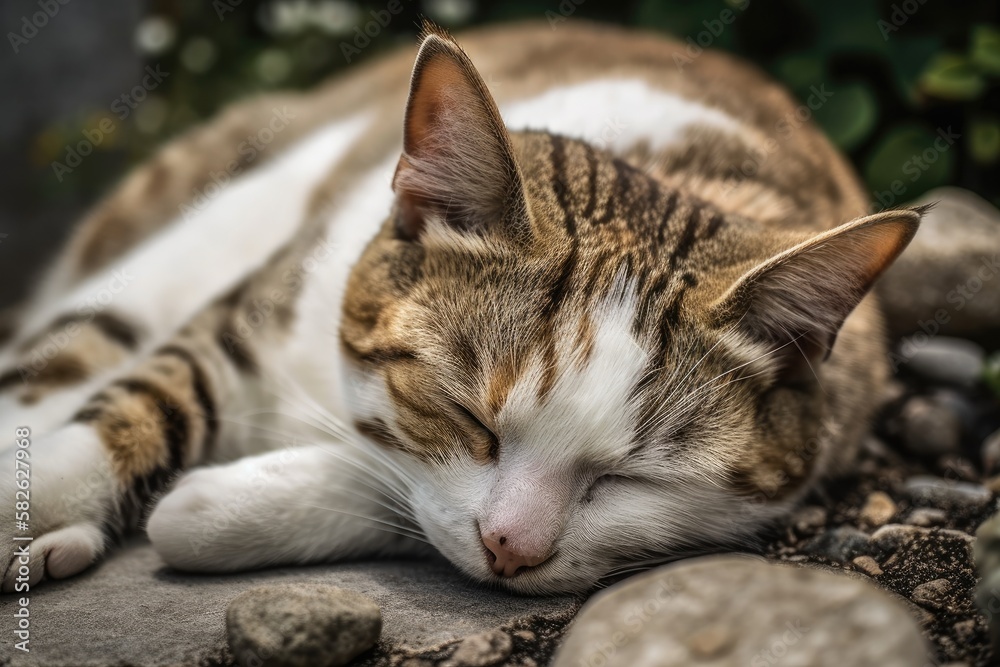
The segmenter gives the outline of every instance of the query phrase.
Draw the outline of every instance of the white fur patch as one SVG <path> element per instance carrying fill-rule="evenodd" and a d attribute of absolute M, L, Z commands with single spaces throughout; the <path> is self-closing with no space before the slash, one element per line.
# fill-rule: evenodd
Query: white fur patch
<path fill-rule="evenodd" d="M 316 186 L 372 121 L 372 113 L 363 113 L 346 120 L 330 124 L 304 138 L 268 164 L 235 178 L 200 209 L 180 211 L 177 219 L 166 226 L 161 233 L 88 280 L 67 297 L 35 312 L 23 330 L 30 333 L 39 329 L 62 313 L 109 307 L 153 331 L 168 335 L 210 300 L 266 261 L 270 254 L 288 240 L 301 225 L 307 204 Z"/>
<path fill-rule="evenodd" d="M 745 132 L 740 123 L 722 111 L 654 87 L 643 79 L 598 79 L 582 83 L 554 88 L 539 96 L 503 105 L 500 112 L 511 130 L 542 130 L 588 141 L 597 147 L 620 153 L 641 142 L 649 142 L 651 150 L 660 150 L 679 140 L 687 128 L 697 125 L 705 125 L 735 133 Z"/>

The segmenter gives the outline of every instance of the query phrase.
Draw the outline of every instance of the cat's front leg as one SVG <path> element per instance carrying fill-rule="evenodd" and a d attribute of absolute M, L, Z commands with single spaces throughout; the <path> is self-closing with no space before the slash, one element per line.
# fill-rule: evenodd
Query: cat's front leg
<path fill-rule="evenodd" d="M 0 573 L 2 590 L 7 593 L 24 590 L 23 584 L 33 585 L 43 578 L 64 578 L 80 572 L 97 560 L 106 549 L 107 539 L 105 529 L 117 521 L 112 515 L 117 505 L 115 499 L 119 494 L 109 459 L 97 433 L 87 425 L 75 424 L 35 439 L 29 428 L 18 429 L 15 447 L 3 450 L 0 478 L 0 522 Z"/>
<path fill-rule="evenodd" d="M 203 572 L 229 572 L 279 565 L 303 564 L 382 555 L 411 554 L 427 550 L 405 504 L 406 485 L 388 461 L 361 446 L 335 443 L 291 448 L 243 459 L 227 465 L 198 469 L 186 475 L 157 506 L 148 523 L 147 532 L 156 550 L 168 564 L 180 570 Z"/>

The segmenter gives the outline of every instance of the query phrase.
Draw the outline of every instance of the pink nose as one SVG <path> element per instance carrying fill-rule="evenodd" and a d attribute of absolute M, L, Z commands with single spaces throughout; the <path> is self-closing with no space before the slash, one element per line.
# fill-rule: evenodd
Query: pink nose
<path fill-rule="evenodd" d="M 491 568 L 494 573 L 503 577 L 514 577 L 524 569 L 539 565 L 547 560 L 549 556 L 522 553 L 509 545 L 506 536 L 482 535 L 482 541 L 490 553 L 487 556 Z"/>

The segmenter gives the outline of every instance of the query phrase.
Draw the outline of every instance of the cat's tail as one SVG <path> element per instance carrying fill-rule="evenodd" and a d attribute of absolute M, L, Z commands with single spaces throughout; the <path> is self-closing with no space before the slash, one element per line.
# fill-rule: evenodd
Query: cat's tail
<path fill-rule="evenodd" d="M 971 192 L 959 188 L 947 187 L 930 191 L 913 205 L 934 204 L 925 214 L 919 230 L 907 249 L 881 278 L 876 288 L 886 315 L 887 330 L 893 341 L 908 336 L 933 338 L 940 335 L 972 339 L 989 348 L 1000 348 L 1000 210 Z"/>

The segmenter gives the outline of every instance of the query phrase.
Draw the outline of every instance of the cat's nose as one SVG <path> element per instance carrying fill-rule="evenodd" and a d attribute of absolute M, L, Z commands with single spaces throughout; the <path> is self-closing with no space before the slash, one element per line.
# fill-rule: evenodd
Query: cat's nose
<path fill-rule="evenodd" d="M 506 536 L 491 533 L 482 535 L 482 542 L 488 551 L 487 558 L 492 571 L 499 576 L 511 578 L 515 576 L 525 569 L 539 565 L 548 559 L 549 554 L 539 554 L 525 553 L 526 550 L 514 548 L 509 542 Z"/>

